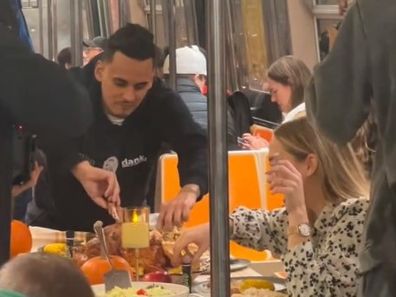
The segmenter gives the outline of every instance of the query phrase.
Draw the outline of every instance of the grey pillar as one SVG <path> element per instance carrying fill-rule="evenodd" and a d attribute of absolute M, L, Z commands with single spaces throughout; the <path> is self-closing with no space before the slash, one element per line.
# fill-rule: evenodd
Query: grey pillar
<path fill-rule="evenodd" d="M 83 37 L 82 26 L 83 28 L 82 15 L 82 8 L 83 2 L 79 0 L 71 0 L 70 4 L 71 28 L 71 38 L 72 60 L 72 65 L 77 66 L 81 66 L 83 63 L 82 55 L 83 47 L 82 43 Z"/>
<path fill-rule="evenodd" d="M 227 0 L 212 0 L 206 1 L 207 23 L 208 65 L 208 76 L 209 94 L 208 98 L 209 116 L 209 133 L 210 183 L 209 187 L 210 197 L 211 270 L 211 296 L 222 297 L 230 297 L 230 291 L 229 237 L 228 200 L 228 160 L 226 136 L 227 125 L 226 116 L 226 101 L 225 72 L 225 13 L 224 8 Z"/>

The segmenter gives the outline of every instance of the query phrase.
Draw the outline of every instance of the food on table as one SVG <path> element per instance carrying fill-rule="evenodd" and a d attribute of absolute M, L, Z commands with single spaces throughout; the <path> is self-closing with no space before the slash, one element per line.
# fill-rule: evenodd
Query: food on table
<path fill-rule="evenodd" d="M 268 280 L 263 277 L 249 277 L 247 278 L 231 278 L 231 297 L 288 297 L 280 292 L 275 292 L 275 286 L 272 282 Z M 210 286 L 210 282 L 203 282 L 198 284 L 195 289 L 197 293 L 204 295 L 209 295 L 211 290 Z"/>
<path fill-rule="evenodd" d="M 156 282 L 171 283 L 172 281 L 172 279 L 168 273 L 169 272 L 163 271 L 155 271 L 157 272 L 152 272 L 145 274 L 142 280 L 146 282 Z"/>
<path fill-rule="evenodd" d="M 141 265 L 144 273 L 167 270 L 167 268 L 171 266 L 170 259 L 173 254 L 173 248 L 175 241 L 180 235 L 180 231 L 175 229 L 173 232 L 169 232 L 162 234 L 155 230 L 150 232 L 150 246 L 147 248 L 143 248 L 139 250 L 139 262 Z M 104 227 L 104 230 L 108 245 L 109 253 L 113 255 L 117 255 L 122 257 L 133 267 L 135 264 L 135 253 L 134 249 L 126 249 L 122 248 L 121 224 L 115 224 Z M 88 259 L 100 255 L 100 244 L 96 237 L 87 242 L 86 247 L 83 253 Z M 197 251 L 198 247 L 192 243 L 189 247 L 189 252 L 193 254 Z M 200 264 L 193 266 L 193 271 L 200 271 Z M 81 257 L 79 252 L 73 254 L 73 258 Z"/>
<path fill-rule="evenodd" d="M 231 297 L 287 297 L 287 295 L 282 293 L 277 292 L 266 289 L 249 288 L 242 293 L 236 293 L 231 295 Z"/>
<path fill-rule="evenodd" d="M 13 220 L 11 223 L 11 227 L 10 250 L 10 257 L 14 257 L 19 254 L 23 253 L 27 253 L 31 251 L 32 247 L 32 236 L 30 230 L 28 226 L 22 222 L 17 220 Z"/>
<path fill-rule="evenodd" d="M 235 285 L 239 286 L 240 291 L 243 292 L 249 288 L 264 289 L 274 290 L 274 287 L 273 283 L 263 279 L 244 279 L 246 280 L 241 280 L 240 283 L 237 281 L 236 280 Z"/>
<path fill-rule="evenodd" d="M 148 223 L 132 223 L 126 222 L 128 223 L 122 223 L 121 232 L 121 240 L 123 248 L 136 248 L 140 249 L 149 247 L 149 227 Z"/>
<path fill-rule="evenodd" d="M 279 271 L 281 272 L 275 272 L 274 275 L 279 278 L 282 279 L 286 280 L 287 278 L 287 272 L 283 271 Z"/>
<path fill-rule="evenodd" d="M 142 289 L 143 288 L 134 288 L 122 289 L 117 287 L 112 290 L 101 297 L 135 297 L 148 296 L 152 297 L 161 296 L 171 296 L 176 294 L 176 292 L 174 292 L 159 285 L 151 285 L 147 287 Z"/>
<path fill-rule="evenodd" d="M 87 278 L 90 284 L 92 285 L 104 283 L 104 276 L 107 272 L 111 270 L 111 267 L 106 258 L 101 256 L 97 256 L 92 258 L 87 261 L 80 267 L 82 271 Z M 114 269 L 128 271 L 132 279 L 135 272 L 134 271 L 129 264 L 123 257 L 111 255 L 110 260 L 114 268 Z"/>
<path fill-rule="evenodd" d="M 43 251 L 46 253 L 53 254 L 61 256 L 67 256 L 67 245 L 64 243 L 50 243 L 52 244 L 48 244 L 43 247 Z"/>

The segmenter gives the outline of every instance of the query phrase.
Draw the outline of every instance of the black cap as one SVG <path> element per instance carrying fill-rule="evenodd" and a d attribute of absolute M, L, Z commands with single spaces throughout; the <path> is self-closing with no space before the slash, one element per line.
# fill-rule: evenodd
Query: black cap
<path fill-rule="evenodd" d="M 83 45 L 86 47 L 99 48 L 104 49 L 106 45 L 107 41 L 106 37 L 98 36 L 92 39 L 83 41 Z"/>

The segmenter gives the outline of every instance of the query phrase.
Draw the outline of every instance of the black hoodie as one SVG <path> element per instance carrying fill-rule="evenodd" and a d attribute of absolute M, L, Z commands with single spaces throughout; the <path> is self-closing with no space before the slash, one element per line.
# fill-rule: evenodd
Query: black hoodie
<path fill-rule="evenodd" d="M 178 167 L 180 175 L 181 185 L 193 183 L 199 185 L 201 194 L 205 194 L 207 190 L 207 145 L 205 133 L 193 120 L 191 115 L 179 95 L 165 86 L 160 80 L 156 80 L 139 107 L 129 116 L 125 120 L 121 126 L 112 124 L 103 111 L 100 83 L 94 78 L 92 64 L 88 64 L 81 72 L 82 83 L 88 88 L 94 108 L 94 122 L 84 136 L 78 143 L 79 157 L 89 160 L 96 167 L 112 169 L 116 171 L 121 190 L 122 206 L 134 206 L 141 205 L 147 197 L 147 185 L 151 168 L 157 160 L 158 154 L 162 143 L 166 142 L 178 153 L 179 159 Z M 56 227 L 61 229 L 82 230 L 92 231 L 93 223 L 100 218 L 106 225 L 114 222 L 107 212 L 92 202 L 80 184 L 72 175 L 69 168 L 59 166 L 56 156 L 49 155 L 48 160 L 52 190 L 56 211 L 55 215 Z M 65 163 L 72 167 L 77 162 L 77 157 Z"/>

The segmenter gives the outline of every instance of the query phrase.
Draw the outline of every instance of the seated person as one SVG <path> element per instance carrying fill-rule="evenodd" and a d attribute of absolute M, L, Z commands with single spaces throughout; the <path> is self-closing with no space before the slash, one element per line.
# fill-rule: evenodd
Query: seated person
<path fill-rule="evenodd" d="M 92 59 L 103 52 L 106 46 L 107 40 L 105 37 L 100 36 L 96 36 L 91 40 L 84 40 L 83 43 L 84 48 L 83 53 L 83 66 L 88 64 Z"/>
<path fill-rule="evenodd" d="M 365 179 L 363 170 L 349 146 L 338 147 L 316 132 L 304 117 L 283 124 L 275 131 L 274 138 L 270 145 L 271 169 L 268 173 L 268 179 L 272 192 L 285 194 L 285 207 L 273 211 L 248 209 L 243 207 L 237 209 L 229 217 L 231 239 L 242 245 L 259 250 L 269 249 L 273 253 L 281 255 L 287 274 L 287 288 L 289 296 L 330 296 L 335 297 L 356 296 L 357 290 L 358 254 L 362 240 L 363 226 L 369 203 L 368 198 L 368 184 Z M 209 245 L 209 225 L 206 224 L 185 232 L 175 244 L 173 264 L 181 264 L 181 251 L 191 242 L 196 243 L 200 248 L 193 261 L 196 261 Z"/>
<path fill-rule="evenodd" d="M 59 52 L 56 58 L 57 63 L 65 69 L 68 70 L 71 68 L 72 68 L 72 58 L 71 47 L 66 47 Z"/>
<path fill-rule="evenodd" d="M 179 94 L 193 116 L 193 118 L 203 129 L 207 130 L 208 123 L 207 114 L 207 99 L 205 95 L 203 95 L 203 91 L 206 86 L 207 67 L 205 54 L 195 45 L 191 46 L 187 46 L 176 49 L 176 90 Z M 166 79 L 169 77 L 169 55 L 167 55 L 164 62 L 163 72 Z"/>
<path fill-rule="evenodd" d="M 41 167 L 36 161 L 33 171 L 31 172 L 31 176 L 29 180 L 25 183 L 21 185 L 14 185 L 11 190 L 11 196 L 12 198 L 16 198 L 20 195 L 22 194 L 26 191 L 32 188 L 36 185 L 38 179 L 43 169 L 42 165 Z"/>
<path fill-rule="evenodd" d="M 68 259 L 63 257 L 42 253 L 32 253 L 18 256 L 12 259 L 1 268 L 0 273 L 0 297 L 12 296 L 41 297 L 68 297 L 72 296 L 85 297 L 94 297 L 92 290 L 86 279 L 76 266 Z"/>
<path fill-rule="evenodd" d="M 311 73 L 307 66 L 300 60 L 292 56 L 284 56 L 275 61 L 269 68 L 267 72 L 267 80 L 264 87 L 271 93 L 271 101 L 277 103 L 284 116 L 283 122 L 287 122 L 305 114 L 304 91 L 311 78 Z M 243 148 L 248 149 L 256 149 L 268 146 L 268 143 L 263 139 L 257 136 L 253 136 L 249 133 L 243 134 Z"/>

